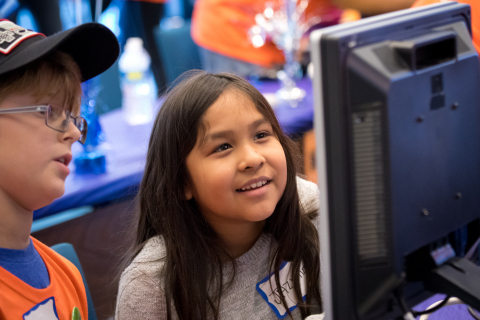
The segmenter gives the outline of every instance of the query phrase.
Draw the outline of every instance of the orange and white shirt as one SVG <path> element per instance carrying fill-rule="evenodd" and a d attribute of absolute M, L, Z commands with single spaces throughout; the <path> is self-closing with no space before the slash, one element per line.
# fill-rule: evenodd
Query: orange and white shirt
<path fill-rule="evenodd" d="M 191 34 L 195 43 L 202 47 L 229 57 L 266 67 L 285 63 L 283 54 L 272 41 L 268 41 L 259 48 L 253 47 L 248 38 L 248 31 L 255 23 L 256 14 L 263 12 L 267 3 L 271 3 L 278 8 L 281 4 L 281 0 L 196 0 L 192 18 Z M 339 22 L 342 12 L 328 0 L 310 0 L 305 12 L 306 17 L 316 17 L 318 21 L 334 24 Z"/>
<path fill-rule="evenodd" d="M 48 247 L 32 237 L 33 246 L 37 251 L 44 262 L 48 272 L 50 280 L 49 286 L 43 289 L 38 289 L 31 286 L 20 279 L 5 269 L 0 266 L 0 319 L 49 320 L 67 320 L 88 319 L 88 311 L 86 294 L 84 284 L 80 273 L 76 267 L 69 261 Z"/>

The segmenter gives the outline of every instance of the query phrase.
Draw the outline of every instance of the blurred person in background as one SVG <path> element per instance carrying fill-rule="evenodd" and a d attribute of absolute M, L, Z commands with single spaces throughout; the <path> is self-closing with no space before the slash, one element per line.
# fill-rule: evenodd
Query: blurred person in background
<path fill-rule="evenodd" d="M 153 30 L 158 25 L 164 13 L 164 3 L 169 0 L 124 0 L 121 8 L 119 25 L 120 24 L 122 31 L 122 35 L 119 40 L 122 51 L 128 38 L 133 37 L 138 37 L 142 39 L 145 48 L 149 54 L 151 59 L 151 68 L 160 94 L 165 89 L 166 81 L 164 71 L 154 37 Z M 96 17 L 96 12 L 97 2 L 102 2 L 100 8 L 100 15 L 110 4 L 113 0 L 89 0 L 92 17 Z"/>
<path fill-rule="evenodd" d="M 244 77 L 254 74 L 262 76 L 271 73 L 285 63 L 283 54 L 272 41 L 267 40 L 263 46 L 255 47 L 248 38 L 248 31 L 255 23 L 255 16 L 265 10 L 267 3 L 278 7 L 284 2 L 277 0 L 196 0 L 192 20 L 192 37 L 196 44 L 200 46 L 200 54 L 204 70 L 211 72 L 219 72 L 228 71 Z M 314 29 L 348 21 L 359 19 L 362 15 L 373 15 L 393 11 L 410 7 L 415 0 L 391 0 L 387 1 L 367 0 L 310 0 L 305 11 L 305 19 L 313 21 L 310 29 Z M 300 51 L 307 50 L 308 38 L 304 37 L 301 43 Z"/>
<path fill-rule="evenodd" d="M 59 0 L 16 0 L 19 5 L 18 9 L 27 8 L 31 12 L 35 19 L 38 25 L 39 30 L 35 31 L 40 32 L 47 36 L 49 36 L 55 33 L 62 31 L 62 24 L 60 16 Z M 17 21 L 17 15 L 20 10 L 15 10 L 7 17 L 3 17 L 15 22 Z"/>
<path fill-rule="evenodd" d="M 155 42 L 154 29 L 160 22 L 161 18 L 164 14 L 165 7 L 164 3 L 168 0 L 126 0 L 123 6 L 120 15 L 120 23 L 124 37 L 120 41 L 122 51 L 128 37 L 139 37 L 143 40 L 144 46 L 151 58 L 151 67 L 157 86 L 159 93 L 162 93 L 166 87 L 166 80 L 164 68 Z"/>

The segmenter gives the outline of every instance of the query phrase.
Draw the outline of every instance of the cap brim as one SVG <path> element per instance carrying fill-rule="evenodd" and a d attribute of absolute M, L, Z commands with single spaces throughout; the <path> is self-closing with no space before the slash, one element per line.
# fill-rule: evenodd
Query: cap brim
<path fill-rule="evenodd" d="M 77 63 L 80 69 L 83 81 L 89 80 L 105 71 L 115 62 L 119 55 L 120 50 L 118 42 L 115 36 L 108 28 L 101 24 L 97 23 L 87 23 L 53 35 L 48 37 L 37 36 L 27 39 L 18 45 L 15 49 L 0 67 L 0 74 L 8 72 L 23 66 L 42 57 L 55 49 L 69 54 Z"/>

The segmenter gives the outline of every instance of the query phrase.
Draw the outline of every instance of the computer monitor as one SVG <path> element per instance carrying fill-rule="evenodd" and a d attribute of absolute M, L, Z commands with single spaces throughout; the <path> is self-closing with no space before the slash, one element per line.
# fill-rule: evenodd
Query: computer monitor
<path fill-rule="evenodd" d="M 404 285 L 407 291 L 424 290 L 453 294 L 476 308 L 480 308 L 480 279 L 475 266 L 470 270 L 471 263 L 459 258 L 454 249 L 466 244 L 453 242 L 451 235 L 469 226 L 474 231 L 480 217 L 480 71 L 479 59 L 471 40 L 470 6 L 455 2 L 444 2 L 434 5 L 389 13 L 314 31 L 311 35 L 311 57 L 314 67 L 313 87 L 315 106 L 316 160 L 320 192 L 322 287 L 326 320 L 383 319 L 389 311 L 396 313 L 394 297 Z"/>

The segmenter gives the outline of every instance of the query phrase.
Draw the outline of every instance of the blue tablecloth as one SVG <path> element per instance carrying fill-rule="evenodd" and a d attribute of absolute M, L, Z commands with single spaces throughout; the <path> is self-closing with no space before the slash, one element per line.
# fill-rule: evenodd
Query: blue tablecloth
<path fill-rule="evenodd" d="M 293 134 L 302 133 L 313 128 L 314 108 L 312 89 L 312 82 L 308 79 L 304 79 L 298 82 L 298 87 L 306 91 L 306 95 L 302 102 L 298 107 L 294 108 L 282 105 L 277 106 L 273 103 L 275 112 L 280 123 L 284 131 L 289 134 Z M 258 90 L 268 97 L 273 95 L 279 88 L 278 83 L 272 81 L 270 82 L 261 82 L 253 83 Z"/>
<path fill-rule="evenodd" d="M 65 194 L 50 205 L 34 212 L 34 220 L 56 213 L 77 207 L 89 205 L 94 206 L 128 196 L 134 196 L 143 174 L 149 138 L 152 124 L 133 126 L 129 126 L 124 120 L 121 110 L 117 109 L 101 116 L 100 120 L 105 136 L 105 143 L 101 146 L 106 153 L 107 159 L 107 173 L 99 175 L 76 175 L 72 160 L 70 167 L 72 174 L 66 179 L 65 188 Z M 299 82 L 299 87 L 303 88 L 307 94 L 302 104 L 296 108 L 278 106 L 275 110 L 283 129 L 290 134 L 301 133 L 313 127 L 313 105 L 311 80 L 304 79 Z M 270 82 L 257 82 L 253 83 L 260 91 L 268 96 L 274 94 L 279 88 L 279 83 L 272 81 Z M 82 151 L 82 145 L 75 143 L 73 149 L 74 155 Z"/>

